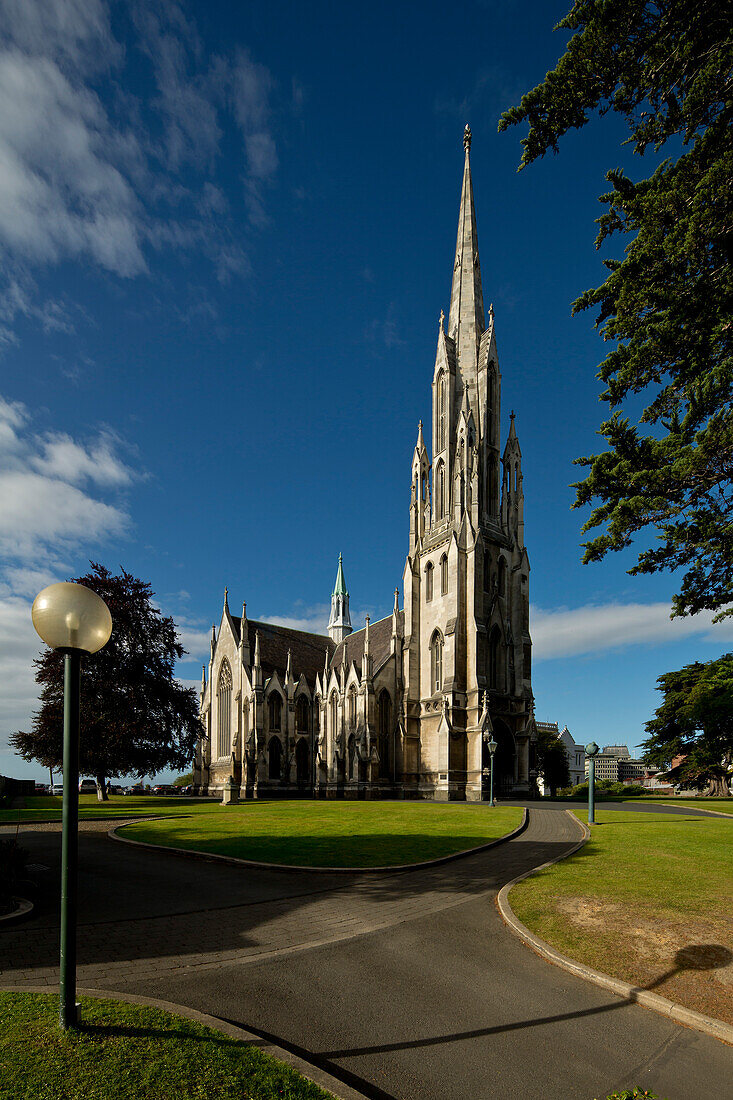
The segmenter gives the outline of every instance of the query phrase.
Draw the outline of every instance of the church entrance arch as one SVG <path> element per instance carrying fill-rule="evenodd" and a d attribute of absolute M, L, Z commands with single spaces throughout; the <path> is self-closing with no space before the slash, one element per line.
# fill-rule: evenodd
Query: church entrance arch
<path fill-rule="evenodd" d="M 301 737 L 297 742 L 295 751 L 297 784 L 300 788 L 309 786 L 310 772 L 310 757 L 307 739 Z"/>
<path fill-rule="evenodd" d="M 516 749 L 514 738 L 507 724 L 500 719 L 493 722 L 494 729 L 493 736 L 497 746 L 494 756 L 494 796 L 499 797 L 512 795 L 515 779 Z M 487 748 L 486 742 L 484 742 L 482 767 L 487 769 L 491 767 L 490 755 Z M 486 797 L 489 798 L 489 779 L 486 783 Z"/>

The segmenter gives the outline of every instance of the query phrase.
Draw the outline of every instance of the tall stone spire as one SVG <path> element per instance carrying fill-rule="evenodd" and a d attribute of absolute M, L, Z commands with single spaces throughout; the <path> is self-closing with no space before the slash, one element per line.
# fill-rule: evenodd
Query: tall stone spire
<path fill-rule="evenodd" d="M 485 328 L 485 324 L 476 221 L 470 165 L 471 128 L 466 124 L 463 139 L 465 154 L 464 171 L 459 216 L 448 327 L 448 335 L 455 339 L 458 365 L 464 378 L 476 369 L 478 341 Z"/>
<path fill-rule="evenodd" d="M 346 588 L 342 562 L 342 555 L 339 553 L 339 559 L 336 583 L 331 599 L 331 612 L 328 627 L 328 632 L 331 638 L 338 643 L 353 631 L 351 623 L 349 609 L 349 594 Z"/>

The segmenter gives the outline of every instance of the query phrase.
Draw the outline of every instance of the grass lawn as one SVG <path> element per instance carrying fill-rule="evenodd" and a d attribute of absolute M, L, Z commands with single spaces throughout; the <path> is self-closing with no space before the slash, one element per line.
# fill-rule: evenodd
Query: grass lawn
<path fill-rule="evenodd" d="M 296 1100 L 326 1100 L 331 1096 L 296 1072 L 253 1047 L 181 1017 L 147 1007 L 108 1000 L 81 998 L 81 1026 L 78 1031 L 62 1032 L 58 1026 L 58 996 L 49 994 L 0 993 L 0 1099 L 5 1100 L 166 1100 L 208 1100 L 211 1096 L 221 1100 L 271 1100 L 274 1096 Z"/>
<path fill-rule="evenodd" d="M 95 794 L 84 794 L 79 797 L 79 820 L 86 820 L 155 815 L 162 813 L 196 813 L 202 810 L 210 812 L 217 800 L 173 796 L 167 797 L 110 795 L 108 802 L 99 803 Z M 27 796 L 25 808 L 18 809 L 0 808 L 0 825 L 7 824 L 62 821 L 62 796 Z"/>
<path fill-rule="evenodd" d="M 562 952 L 594 968 L 638 985 L 653 988 L 664 997 L 733 1024 L 733 927 L 730 916 L 733 893 L 733 825 L 722 819 L 606 810 L 599 805 L 591 840 L 575 855 L 514 886 L 508 900 L 522 923 Z M 577 811 L 577 816 L 585 822 L 588 814 Z"/>
<path fill-rule="evenodd" d="M 368 867 L 407 864 L 437 858 L 477 846 L 507 834 L 520 824 L 523 811 L 517 807 L 489 807 L 484 805 L 378 801 L 370 802 L 293 800 L 272 802 L 253 802 L 227 807 L 218 806 L 188 817 L 179 816 L 169 820 L 138 822 L 124 827 L 120 834 L 133 840 L 267 862 L 318 867 Z"/>

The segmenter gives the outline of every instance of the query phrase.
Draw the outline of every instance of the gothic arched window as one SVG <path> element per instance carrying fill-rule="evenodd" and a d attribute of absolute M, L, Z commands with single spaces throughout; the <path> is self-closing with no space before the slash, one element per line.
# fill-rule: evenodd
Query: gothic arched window
<path fill-rule="evenodd" d="M 501 648 L 502 641 L 501 632 L 498 626 L 494 626 L 491 632 L 489 642 L 489 681 L 490 687 L 496 690 L 504 690 L 503 677 L 503 666 Z"/>
<path fill-rule="evenodd" d="M 348 704 L 348 708 L 349 724 L 352 729 L 356 727 L 357 713 L 357 694 L 355 686 L 352 685 L 349 691 Z"/>
<path fill-rule="evenodd" d="M 440 519 L 444 515 L 445 505 L 445 471 L 444 464 L 440 462 L 437 469 L 435 483 L 435 511 L 436 519 Z"/>
<path fill-rule="evenodd" d="M 280 779 L 281 775 L 282 761 L 282 746 L 279 738 L 275 736 L 270 739 L 268 750 L 268 775 L 269 779 L 274 780 Z"/>
<path fill-rule="evenodd" d="M 443 673 L 443 638 L 440 631 L 436 630 L 433 635 L 430 643 L 431 663 L 431 694 L 442 691 Z"/>
<path fill-rule="evenodd" d="M 221 758 L 229 755 L 231 740 L 231 712 L 232 678 L 230 667 L 228 662 L 225 658 L 220 667 L 217 690 L 217 756 Z"/>
<path fill-rule="evenodd" d="M 314 728 L 317 734 L 320 730 L 320 722 L 321 700 L 320 696 L 316 696 L 314 708 Z"/>
<path fill-rule="evenodd" d="M 498 571 L 498 591 L 500 596 L 504 597 L 506 594 L 506 579 L 507 571 L 506 560 L 502 557 L 500 557 Z"/>
<path fill-rule="evenodd" d="M 379 771 L 381 776 L 387 778 L 391 773 L 392 721 L 392 704 L 389 692 L 385 689 L 379 694 L 378 705 L 378 752 L 380 759 Z"/>
<path fill-rule="evenodd" d="M 428 562 L 425 568 L 425 596 L 426 602 L 432 601 L 433 595 L 434 569 L 432 562 Z"/>
<path fill-rule="evenodd" d="M 296 705 L 296 731 L 299 733 L 307 733 L 309 721 L 309 705 L 307 696 L 301 694 L 298 698 Z"/>
<path fill-rule="evenodd" d="M 444 595 L 448 592 L 448 558 L 446 554 L 442 555 L 440 563 L 441 583 L 441 594 Z"/>
<path fill-rule="evenodd" d="M 281 727 L 281 719 L 282 701 L 279 692 L 274 692 L 269 696 L 268 705 L 269 730 L 279 730 Z"/>
<path fill-rule="evenodd" d="M 337 694 L 334 690 L 330 698 L 330 710 L 329 721 L 332 739 L 335 739 L 337 735 L 338 717 L 338 699 Z"/>
<path fill-rule="evenodd" d="M 443 450 L 445 446 L 445 382 L 442 370 L 438 377 L 437 390 L 437 421 L 436 425 L 437 429 L 437 451 L 439 452 Z"/>

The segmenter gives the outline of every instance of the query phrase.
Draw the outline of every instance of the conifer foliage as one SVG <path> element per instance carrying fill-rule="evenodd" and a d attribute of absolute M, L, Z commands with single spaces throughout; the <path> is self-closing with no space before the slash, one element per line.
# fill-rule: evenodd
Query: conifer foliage
<path fill-rule="evenodd" d="M 80 774 L 95 776 L 100 798 L 106 798 L 106 779 L 122 775 L 151 775 L 163 768 L 181 769 L 190 765 L 201 730 L 195 689 L 182 687 L 173 677 L 174 663 L 184 655 L 173 619 L 162 615 L 152 604 L 152 587 L 123 570 L 117 576 L 98 563 L 91 563 L 91 572 L 74 580 L 101 595 L 110 610 L 113 623 L 111 639 L 98 653 L 85 657 L 82 663 L 80 725 Z M 60 768 L 63 755 L 63 707 L 64 657 L 59 651 L 47 650 L 35 661 L 41 706 L 33 718 L 31 731 L 14 733 L 10 741 L 25 760 L 36 760 L 47 767 Z"/>
<path fill-rule="evenodd" d="M 576 507 L 595 504 L 583 532 L 601 527 L 603 532 L 584 544 L 586 563 L 629 546 L 639 533 L 656 534 L 654 543 L 641 551 L 631 574 L 682 568 L 680 588 L 673 600 L 674 616 L 710 609 L 720 617 L 733 613 L 733 411 L 733 41 L 730 4 L 710 0 L 579 0 L 558 27 L 573 32 L 564 55 L 543 82 L 500 118 L 499 131 L 522 122 L 530 123 L 519 168 L 554 150 L 567 130 L 584 126 L 591 113 L 619 112 L 628 121 L 629 143 L 640 156 L 648 149 L 672 154 L 647 177 L 634 182 L 619 168 L 606 173 L 612 190 L 600 197 L 607 209 L 599 219 L 598 248 L 614 234 L 629 236 L 623 260 L 605 259 L 609 274 L 602 286 L 585 292 L 574 304 L 574 311 L 597 308 L 596 325 L 604 338 L 616 345 L 598 368 L 611 414 L 599 428 L 609 450 L 575 461 L 589 470 L 586 479 L 576 484 Z M 646 406 L 636 425 L 624 414 L 622 404 L 640 394 Z"/>
<path fill-rule="evenodd" d="M 703 663 L 698 662 L 660 676 L 657 683 L 665 699 L 646 726 L 649 737 L 644 743 L 645 761 L 669 770 L 670 778 L 682 788 L 706 788 L 710 795 L 730 795 L 730 780 L 733 773 L 733 654 L 726 654 L 715 660 Z"/>

